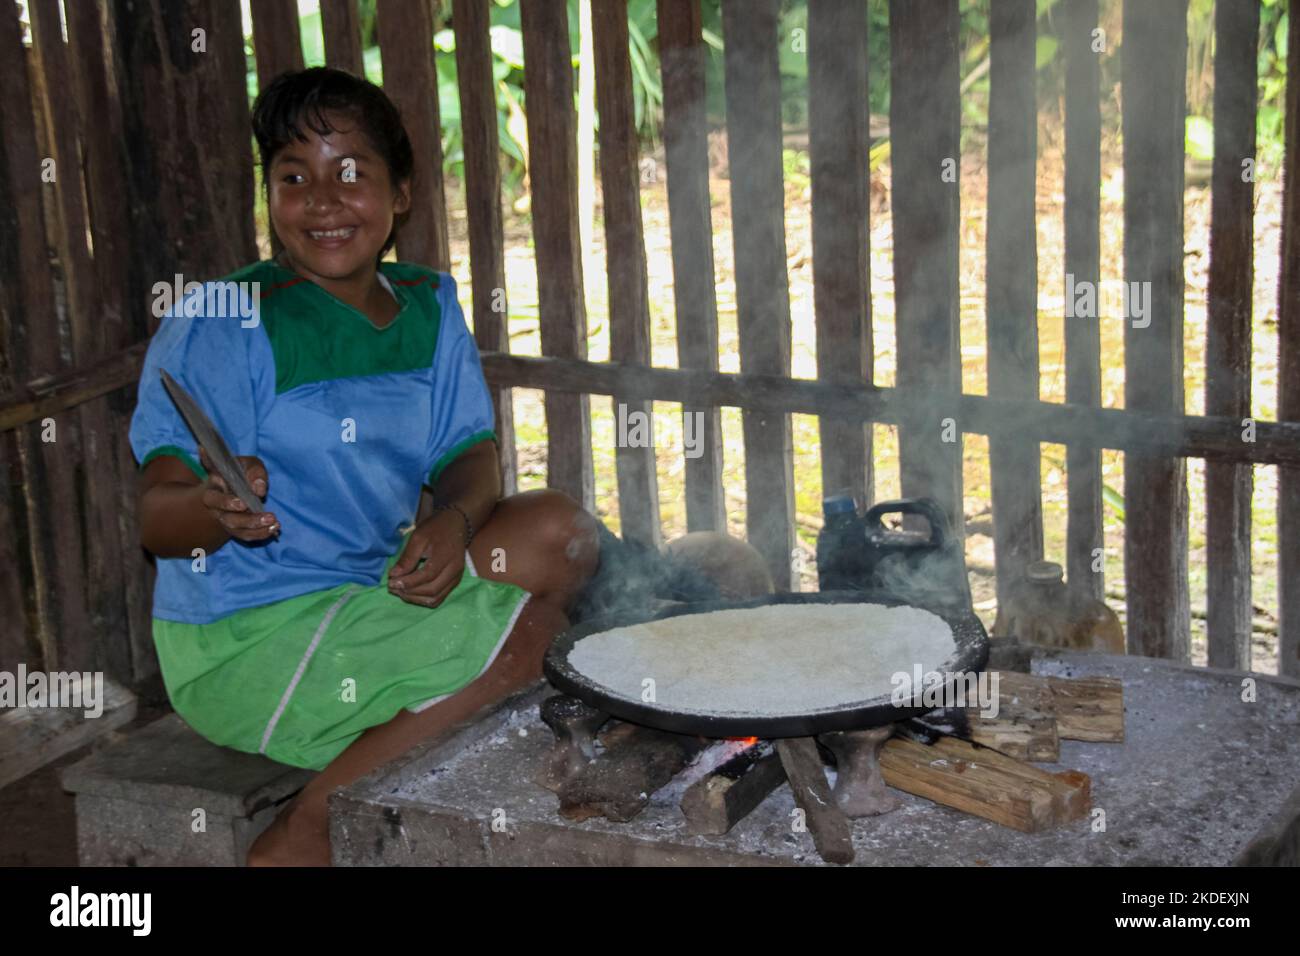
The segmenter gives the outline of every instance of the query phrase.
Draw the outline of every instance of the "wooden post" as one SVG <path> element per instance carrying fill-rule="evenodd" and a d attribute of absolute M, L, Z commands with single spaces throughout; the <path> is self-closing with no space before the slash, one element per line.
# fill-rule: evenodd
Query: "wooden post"
<path fill-rule="evenodd" d="M 1036 0 L 992 0 L 990 11 L 990 74 L 986 256 L 988 394 L 1002 397 L 1035 400 L 1039 398 L 1039 375 L 1037 317 L 1036 188 L 1037 109 L 1036 104 Z M 1023 579 L 1026 565 L 1043 557 L 1043 531 L 1040 452 L 1037 442 L 1017 436 L 995 438 L 989 441 L 997 591 L 1001 603 L 1009 586 Z"/>
<path fill-rule="evenodd" d="M 350 72 L 359 77 L 365 78 L 364 57 L 360 32 L 361 26 L 357 0 L 321 0 L 322 30 L 327 64 L 332 67 Z"/>
<path fill-rule="evenodd" d="M 385 90 L 400 111 L 416 157 L 411 212 L 397 235 L 397 252 L 400 259 L 447 271 L 451 266 L 442 166 L 437 75 L 434 60 L 432 12 L 428 0 L 377 0 L 377 21 Z"/>
<path fill-rule="evenodd" d="M 658 0 L 657 15 L 664 115 L 663 136 L 666 162 L 679 367 L 718 371 L 718 331 L 710 202 L 705 77 L 707 50 L 703 41 L 700 0 Z M 698 444 L 699 454 L 685 460 L 685 488 L 688 531 L 726 530 L 727 525 L 721 481 L 723 462 L 720 409 L 683 405 L 683 430 Z"/>
<path fill-rule="evenodd" d="M 599 155 L 606 247 L 612 361 L 651 365 L 649 300 L 640 196 L 640 175 L 630 62 L 627 0 L 591 0 L 595 82 L 599 121 Z M 659 550 L 662 541 L 655 456 L 652 401 L 614 396 L 616 426 L 628 421 L 628 439 L 633 439 L 634 416 L 642 416 L 645 444 L 623 443 L 621 431 L 617 433 L 615 453 L 621 533 Z"/>
<path fill-rule="evenodd" d="M 59 332 L 42 199 L 49 185 L 42 181 L 42 157 L 38 152 L 32 93 L 16 6 L 0 6 L 0 61 L 10 65 L 0 73 L 0 122 L 5 132 L 0 144 L 0 274 L 6 277 L 0 288 L 0 338 L 8 358 L 9 374 L 18 381 L 31 381 L 57 372 L 61 365 Z M 18 430 L 17 441 L 21 463 L 30 559 L 33 571 L 39 645 L 47 669 L 95 669 L 97 644 L 89 630 L 85 609 L 84 549 L 75 483 L 76 451 L 74 427 L 69 417 L 53 421 L 53 430 L 38 421 Z"/>
<path fill-rule="evenodd" d="M 778 47 L 779 0 L 723 0 L 727 126 L 741 367 L 744 372 L 790 375 L 790 314 L 784 222 L 784 195 Z M 745 454 L 747 538 L 767 562 L 777 591 L 789 591 L 794 583 L 791 556 L 795 538 L 791 423 L 788 414 L 770 414 L 747 409 L 743 411 Z"/>
<path fill-rule="evenodd" d="M 958 7 L 956 0 L 933 0 L 925 4 L 890 0 L 892 177 L 898 385 L 924 390 L 924 426 L 900 430 L 901 483 L 903 495 L 934 497 L 948 514 L 955 534 L 964 535 L 961 487 L 961 422 L 955 399 L 961 392 L 959 341 L 959 215 L 960 133 Z"/>
<path fill-rule="evenodd" d="M 1097 407 L 1100 403 L 1100 331 L 1097 311 L 1078 307 L 1076 290 L 1094 290 L 1094 303 L 1100 280 L 1100 56 L 1093 48 L 1098 19 L 1098 0 L 1064 0 L 1062 38 L 1065 63 L 1065 249 L 1066 315 L 1064 322 L 1067 403 Z M 1105 592 L 1104 563 L 1094 572 L 1096 552 L 1104 547 L 1104 528 L 1100 447 L 1090 442 L 1079 441 L 1067 445 L 1067 578 L 1071 585 L 1091 592 L 1100 601 Z"/>
<path fill-rule="evenodd" d="M 524 72 L 533 221 L 538 279 L 541 342 L 543 355 L 585 359 L 587 330 L 577 212 L 575 123 L 571 56 L 566 7 L 547 0 L 520 0 L 526 68 Z M 590 400 L 586 394 L 547 391 L 545 398 L 548 439 L 548 485 L 565 492 L 590 511 L 594 506 L 594 478 L 590 434 Z"/>
<path fill-rule="evenodd" d="M 809 146 L 812 186 L 812 231 L 818 374 L 823 381 L 873 383 L 873 352 L 869 256 L 870 248 L 867 21 L 864 5 L 854 0 L 811 0 L 808 23 L 808 71 Z M 872 424 L 823 418 L 819 422 L 824 496 L 847 488 L 865 508 L 873 499 Z"/>
<path fill-rule="evenodd" d="M 477 0 L 455 0 L 453 8 L 464 161 L 468 235 L 470 250 L 474 335 L 481 351 L 509 352 L 508 309 L 505 270 L 498 127 L 490 41 L 490 8 Z M 512 390 L 491 385 L 505 496 L 517 492 L 517 464 L 513 419 Z"/>
<path fill-rule="evenodd" d="M 296 0 L 250 0 L 250 10 L 253 23 L 253 40 L 259 89 L 264 89 L 275 77 L 284 72 L 304 70 L 300 28 Z"/>
<path fill-rule="evenodd" d="M 1183 214 L 1187 0 L 1146 0 L 1124 5 L 1122 69 L 1125 215 L 1125 277 L 1130 289 L 1129 316 L 1125 318 L 1126 409 L 1179 415 L 1183 410 Z M 1140 452 L 1125 454 L 1125 487 L 1128 650 L 1133 653 L 1186 661 L 1189 655 L 1190 613 L 1187 571 L 1188 509 L 1185 461 Z"/>
<path fill-rule="evenodd" d="M 1285 183 L 1282 235 L 1282 275 L 1279 291 L 1279 390 L 1278 421 L 1300 422 L 1300 185 L 1300 98 L 1300 0 L 1291 0 L 1289 18 L 1285 169 L 1283 178 Z M 1285 676 L 1300 676 L 1300 467 L 1280 467 L 1278 547 L 1279 559 L 1279 673 Z"/>
<path fill-rule="evenodd" d="M 1242 419 L 1251 415 L 1251 382 L 1254 209 L 1253 173 L 1245 165 L 1255 159 L 1259 5 L 1253 0 L 1219 0 L 1215 12 L 1214 156 L 1206 356 L 1206 413 Z M 1208 665 L 1236 670 L 1250 670 L 1252 621 L 1251 578 L 1251 503 L 1253 472 L 1249 466 L 1207 461 L 1206 474 L 1208 591 L 1207 596 Z"/>

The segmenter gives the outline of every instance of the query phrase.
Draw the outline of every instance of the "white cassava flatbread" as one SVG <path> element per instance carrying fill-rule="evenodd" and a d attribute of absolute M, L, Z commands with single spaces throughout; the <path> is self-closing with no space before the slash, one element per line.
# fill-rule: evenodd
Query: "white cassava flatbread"
<path fill-rule="evenodd" d="M 600 632 L 578 641 L 569 655 L 570 666 L 619 697 L 639 702 L 652 679 L 655 705 L 680 712 L 766 716 L 796 715 L 831 709 L 891 694 L 894 675 L 902 671 L 911 678 L 918 663 L 924 672 L 938 670 L 955 655 L 955 640 L 950 625 L 937 615 L 915 607 L 857 603 L 821 604 L 808 603 L 686 614 Z"/>

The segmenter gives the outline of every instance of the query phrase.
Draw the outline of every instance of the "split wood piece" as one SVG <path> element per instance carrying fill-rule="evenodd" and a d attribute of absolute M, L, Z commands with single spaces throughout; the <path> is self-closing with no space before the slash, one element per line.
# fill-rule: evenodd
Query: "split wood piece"
<path fill-rule="evenodd" d="M 759 742 L 725 762 L 686 789 L 680 804 L 691 834 L 723 835 L 754 809 L 787 778 L 782 763 L 771 742 Z"/>
<path fill-rule="evenodd" d="M 1057 719 L 1057 731 L 1060 738 L 1094 742 L 1122 742 L 1124 738 L 1124 712 L 1122 683 L 1118 678 L 1104 677 L 1072 678 L 1047 677 L 1003 671 L 1000 677 L 999 696 L 1002 701 L 1016 697 L 1047 702 L 1041 708 Z"/>
<path fill-rule="evenodd" d="M 994 751 L 948 736 L 929 747 L 910 740 L 895 737 L 884 746 L 879 760 L 887 785 L 1023 832 L 1036 832 L 1085 817 L 1090 808 L 1090 778 L 1077 770 L 1053 774 Z"/>
<path fill-rule="evenodd" d="M 878 815 L 896 810 L 902 802 L 888 791 L 878 761 L 879 754 L 886 741 L 894 734 L 895 726 L 891 725 L 856 731 L 842 731 L 822 734 L 819 738 L 836 757 L 837 779 L 832 794 L 837 805 L 850 819 Z"/>
<path fill-rule="evenodd" d="M 579 821 L 602 815 L 613 822 L 627 822 L 641 812 L 649 802 L 650 795 L 666 784 L 689 763 L 692 758 L 710 742 L 703 738 L 674 734 L 638 725 L 620 739 L 617 747 L 606 750 L 560 786 L 560 816 Z"/>
<path fill-rule="evenodd" d="M 851 863 L 855 855 L 852 841 L 849 821 L 833 800 L 814 738 L 807 737 L 782 739 L 776 742 L 776 748 L 798 807 L 804 811 L 807 826 L 819 855 L 828 863 Z"/>
<path fill-rule="evenodd" d="M 1029 675 L 1001 671 L 997 686 L 998 712 L 996 717 L 982 716 L 978 707 L 969 707 L 966 711 L 971 733 L 955 735 L 1003 752 L 1016 759 L 1049 762 L 1059 761 L 1059 734 L 1052 693 L 1045 679 L 1018 680 Z"/>
<path fill-rule="evenodd" d="M 611 716 L 571 696 L 558 694 L 547 698 L 540 706 L 540 718 L 555 734 L 555 743 L 542 769 L 535 779 L 538 784 L 552 791 L 558 791 L 564 782 L 576 775 L 595 758 L 596 732 Z"/>
<path fill-rule="evenodd" d="M 1060 755 L 1058 725 L 1055 716 L 1028 708 L 1022 708 L 1002 702 L 997 717 L 981 717 L 977 709 L 971 708 L 970 720 L 971 732 L 969 739 L 975 743 L 997 750 L 1015 759 L 1039 762 L 1058 762 Z"/>

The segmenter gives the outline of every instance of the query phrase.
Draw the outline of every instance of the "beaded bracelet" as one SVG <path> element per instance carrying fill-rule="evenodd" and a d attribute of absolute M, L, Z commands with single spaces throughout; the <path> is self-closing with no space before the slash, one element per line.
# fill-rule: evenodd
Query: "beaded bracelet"
<path fill-rule="evenodd" d="M 433 508 L 433 511 L 454 510 L 460 514 L 464 521 L 466 534 L 465 543 L 467 548 L 473 538 L 475 533 L 468 515 L 460 506 L 453 503 L 436 504 Z"/>

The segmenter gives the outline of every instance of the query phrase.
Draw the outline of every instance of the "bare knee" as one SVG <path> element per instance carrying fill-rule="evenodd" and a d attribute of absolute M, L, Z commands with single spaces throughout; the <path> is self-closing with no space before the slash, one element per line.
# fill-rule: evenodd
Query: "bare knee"
<path fill-rule="evenodd" d="M 595 571 L 599 558 L 598 521 L 568 495 L 555 489 L 540 489 L 514 496 L 528 510 L 525 519 L 530 548 L 546 568 L 545 585 L 536 596 L 565 606 Z"/>

